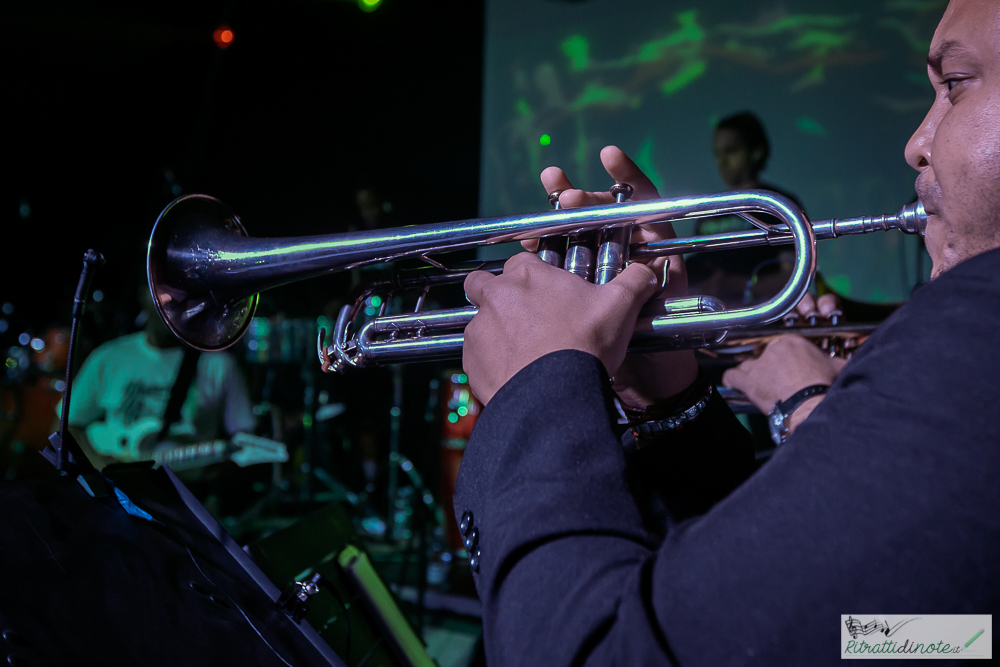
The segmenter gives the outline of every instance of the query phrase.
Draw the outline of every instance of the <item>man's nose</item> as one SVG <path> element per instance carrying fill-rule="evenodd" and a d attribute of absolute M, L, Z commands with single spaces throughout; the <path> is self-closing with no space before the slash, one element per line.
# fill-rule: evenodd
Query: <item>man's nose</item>
<path fill-rule="evenodd" d="M 932 147 L 938 121 L 937 105 L 935 104 L 931 108 L 920 125 L 909 140 L 905 148 L 904 155 L 907 162 L 911 167 L 919 171 L 923 171 L 931 165 L 932 154 Z"/>

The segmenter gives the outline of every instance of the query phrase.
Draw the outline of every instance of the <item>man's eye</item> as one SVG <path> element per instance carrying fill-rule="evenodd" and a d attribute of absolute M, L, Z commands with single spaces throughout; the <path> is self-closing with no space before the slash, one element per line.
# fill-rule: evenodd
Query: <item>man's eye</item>
<path fill-rule="evenodd" d="M 952 78 L 948 79 L 944 79 L 943 83 L 947 86 L 947 96 L 951 104 L 954 105 L 964 89 L 964 87 L 959 84 L 965 83 L 965 79 L 961 78 Z"/>
<path fill-rule="evenodd" d="M 970 81 L 972 77 L 964 76 L 954 76 L 952 77 L 943 79 L 943 83 L 947 88 L 950 94 L 957 88 Z"/>

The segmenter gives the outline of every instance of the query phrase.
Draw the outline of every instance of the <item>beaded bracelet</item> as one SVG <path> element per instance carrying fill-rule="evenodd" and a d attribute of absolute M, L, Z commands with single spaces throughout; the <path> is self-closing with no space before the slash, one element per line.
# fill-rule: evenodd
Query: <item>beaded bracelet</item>
<path fill-rule="evenodd" d="M 697 381 L 685 392 L 665 403 L 652 406 L 643 410 L 624 408 L 623 410 L 630 419 L 627 430 L 622 439 L 623 445 L 630 450 L 639 450 L 656 435 L 677 430 L 699 417 L 709 404 L 715 387 L 700 375 Z"/>

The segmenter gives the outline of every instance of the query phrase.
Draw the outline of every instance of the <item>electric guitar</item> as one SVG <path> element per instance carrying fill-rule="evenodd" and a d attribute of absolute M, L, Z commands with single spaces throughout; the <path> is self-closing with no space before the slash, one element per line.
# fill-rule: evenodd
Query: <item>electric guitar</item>
<path fill-rule="evenodd" d="M 173 470 L 195 468 L 227 460 L 231 460 L 241 467 L 262 463 L 284 462 L 288 460 L 287 448 L 283 443 L 266 438 L 245 433 L 238 433 L 231 438 L 196 442 L 183 442 L 174 438 L 157 443 L 156 439 L 162 427 L 160 419 L 147 416 L 128 426 L 112 422 L 95 422 L 86 427 L 87 435 L 97 453 L 123 461 L 155 460 L 158 465 L 167 465 Z"/>

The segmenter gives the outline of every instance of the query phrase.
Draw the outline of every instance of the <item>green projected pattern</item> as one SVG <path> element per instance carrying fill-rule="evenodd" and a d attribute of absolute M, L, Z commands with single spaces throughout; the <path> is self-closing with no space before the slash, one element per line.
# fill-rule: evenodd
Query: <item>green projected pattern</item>
<path fill-rule="evenodd" d="M 488 0 L 481 206 L 483 216 L 543 210 L 547 202 L 536 175 L 547 165 L 560 165 L 579 188 L 602 189 L 611 185 L 598 160 L 601 147 L 614 143 L 630 154 L 665 196 L 696 195 L 723 189 L 711 152 L 711 127 L 723 116 L 746 109 L 756 112 L 768 128 L 773 153 L 763 179 L 798 195 L 813 219 L 892 212 L 913 198 L 914 172 L 903 162 L 903 147 L 929 107 L 932 96 L 925 69 L 926 52 L 935 26 L 947 3 L 942 0 L 792 0 L 776 5 L 714 0 L 683 4 L 648 1 L 585 0 L 571 3 L 548 0 Z M 887 234 L 819 244 L 820 267 L 829 281 L 852 297 L 870 300 L 903 300 L 916 277 L 916 239 Z M 681 223 L 677 231 L 689 234 L 689 224 Z"/>

